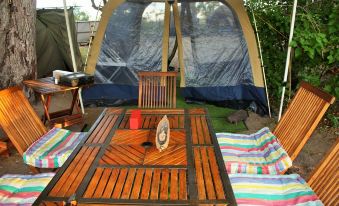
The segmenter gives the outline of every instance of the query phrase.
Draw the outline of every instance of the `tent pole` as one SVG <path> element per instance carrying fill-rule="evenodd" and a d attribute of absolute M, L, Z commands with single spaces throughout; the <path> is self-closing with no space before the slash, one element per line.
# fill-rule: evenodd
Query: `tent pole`
<path fill-rule="evenodd" d="M 165 3 L 165 10 L 164 23 L 164 27 L 162 45 L 162 67 L 161 71 L 163 72 L 167 72 L 168 70 L 168 57 L 169 43 L 169 39 L 170 21 L 170 5 L 168 1 L 166 0 Z"/>
<path fill-rule="evenodd" d="M 88 59 L 89 57 L 89 53 L 93 42 L 94 36 L 95 24 L 91 26 L 91 34 L 89 43 L 87 52 L 85 62 L 84 68 L 84 72 L 86 72 Z M 100 11 L 99 9 L 103 1 L 101 1 L 98 6 L 96 15 L 95 19 L 95 23 L 97 21 L 99 12 Z"/>
<path fill-rule="evenodd" d="M 256 20 L 254 13 L 254 11 L 251 6 L 252 13 L 255 29 L 256 36 L 258 44 L 259 50 L 259 54 L 261 62 L 261 64 L 263 75 L 264 83 L 266 94 L 267 101 L 268 107 L 269 116 L 270 118 L 272 117 L 271 114 L 270 104 L 268 92 L 266 78 L 265 72 L 265 68 L 263 63 L 262 52 L 261 44 L 259 36 L 257 27 Z"/>
<path fill-rule="evenodd" d="M 172 6 L 173 10 L 174 20 L 175 29 L 176 33 L 176 38 L 178 45 L 178 56 L 180 71 L 180 87 L 185 87 L 186 83 L 185 82 L 185 68 L 184 59 L 183 42 L 181 30 L 180 16 L 179 15 L 178 2 L 179 1 L 175 0 Z"/>
<path fill-rule="evenodd" d="M 66 0 L 63 0 L 64 8 L 65 19 L 66 23 L 68 38 L 70 47 L 72 63 L 74 72 L 77 72 L 77 67 L 75 59 L 74 48 L 70 29 L 70 25 L 68 13 L 67 8 Z M 81 93 L 81 87 L 78 91 L 79 98 L 82 114 L 84 114 L 84 108 Z"/>
<path fill-rule="evenodd" d="M 297 0 L 294 0 L 292 16 L 291 23 L 289 38 L 287 55 L 286 59 L 285 70 L 284 75 L 282 92 L 280 106 L 279 112 L 278 121 L 280 121 L 282 113 L 284 97 L 285 93 L 286 86 L 289 68 L 291 52 L 291 48 L 290 44 L 292 40 L 293 37 L 295 20 L 297 4 Z"/>

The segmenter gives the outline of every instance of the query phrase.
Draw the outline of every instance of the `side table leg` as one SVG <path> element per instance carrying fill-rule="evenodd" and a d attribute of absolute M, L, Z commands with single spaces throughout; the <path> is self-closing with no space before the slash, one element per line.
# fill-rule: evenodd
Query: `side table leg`
<path fill-rule="evenodd" d="M 43 106 L 45 115 L 44 120 L 44 124 L 46 121 L 46 117 L 48 121 L 52 120 L 50 118 L 49 110 L 50 100 L 51 99 L 50 95 L 47 95 L 47 100 L 43 94 L 40 94 L 41 101 Z"/>
<path fill-rule="evenodd" d="M 80 89 L 75 89 L 77 90 L 72 90 L 73 100 L 72 98 L 72 103 L 70 109 L 70 115 L 74 114 L 73 113 L 74 108 L 75 106 L 77 110 L 79 113 L 78 98 L 78 90 Z"/>
<path fill-rule="evenodd" d="M 9 151 L 8 144 L 6 142 L 0 141 L 0 156 L 10 157 L 8 156 L 10 156 Z"/>

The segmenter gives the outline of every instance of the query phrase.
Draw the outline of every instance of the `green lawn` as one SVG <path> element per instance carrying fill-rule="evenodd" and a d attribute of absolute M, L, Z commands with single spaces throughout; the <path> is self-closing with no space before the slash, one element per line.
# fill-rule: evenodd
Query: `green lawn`
<path fill-rule="evenodd" d="M 246 130 L 246 128 L 243 122 L 237 124 L 233 124 L 229 123 L 226 119 L 226 117 L 235 111 L 235 110 L 227 108 L 219 107 L 213 105 L 207 104 L 187 104 L 184 100 L 184 99 L 180 94 L 180 92 L 177 92 L 177 108 L 182 108 L 187 109 L 200 107 L 207 108 L 212 122 L 213 126 L 215 132 L 240 132 Z M 124 108 L 130 108 L 128 109 L 137 108 L 137 106 L 136 106 L 124 106 Z"/>
<path fill-rule="evenodd" d="M 191 108 L 202 107 L 207 108 L 212 122 L 213 126 L 215 132 L 238 132 L 246 130 L 246 128 L 243 122 L 237 124 L 233 124 L 229 123 L 226 119 L 226 117 L 235 111 L 231 109 L 227 108 L 219 107 L 213 105 L 207 104 L 188 104 L 186 103 L 181 95 L 177 95 L 177 108 L 187 108 L 187 109 Z"/>

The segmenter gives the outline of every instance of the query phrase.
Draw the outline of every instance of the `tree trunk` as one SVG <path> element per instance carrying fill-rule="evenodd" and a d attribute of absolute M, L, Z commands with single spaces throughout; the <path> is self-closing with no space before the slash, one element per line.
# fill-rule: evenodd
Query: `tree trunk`
<path fill-rule="evenodd" d="M 36 52 L 35 48 L 36 34 L 36 0 L 0 0 L 0 74 L 0 90 L 7 87 L 21 84 L 23 80 L 36 78 L 37 69 L 36 62 Z"/>

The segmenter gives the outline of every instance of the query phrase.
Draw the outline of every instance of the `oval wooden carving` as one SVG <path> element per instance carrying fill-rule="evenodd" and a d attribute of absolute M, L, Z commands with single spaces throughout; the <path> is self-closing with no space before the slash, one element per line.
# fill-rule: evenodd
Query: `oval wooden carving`
<path fill-rule="evenodd" d="M 165 115 L 158 124 L 156 134 L 155 140 L 157 149 L 161 152 L 162 151 L 168 147 L 170 136 L 170 126 L 169 121 L 166 115 Z"/>

